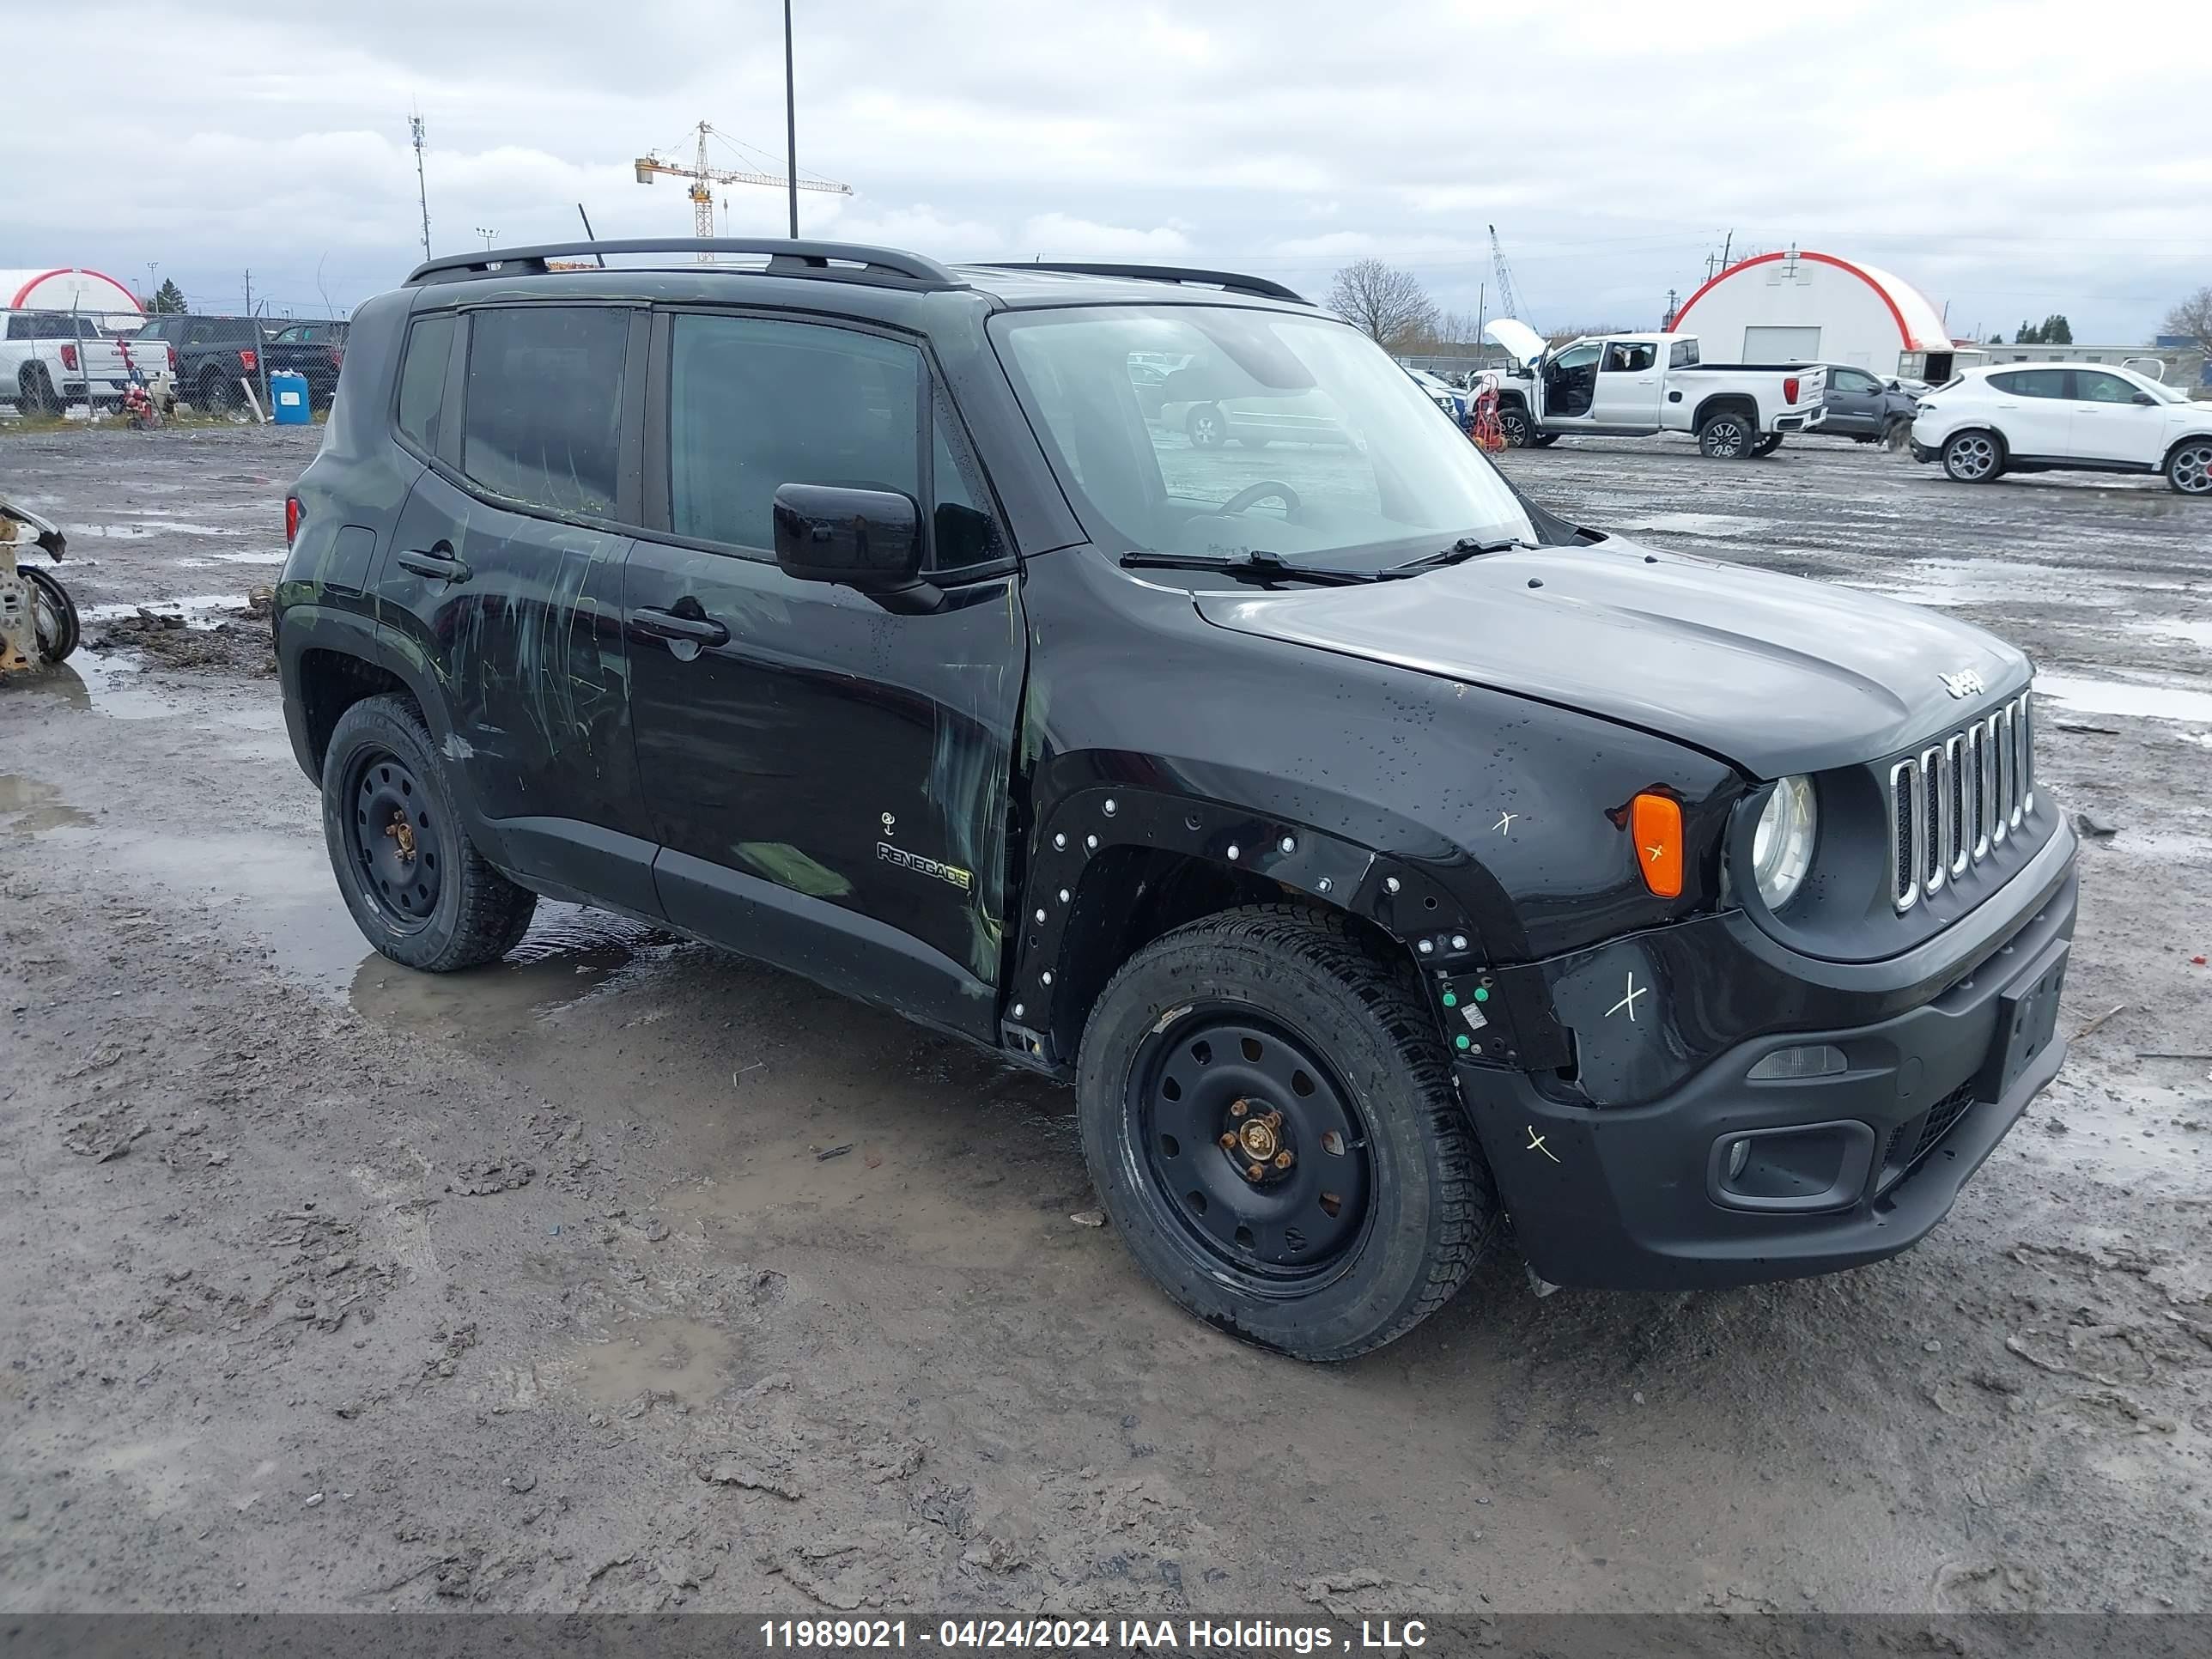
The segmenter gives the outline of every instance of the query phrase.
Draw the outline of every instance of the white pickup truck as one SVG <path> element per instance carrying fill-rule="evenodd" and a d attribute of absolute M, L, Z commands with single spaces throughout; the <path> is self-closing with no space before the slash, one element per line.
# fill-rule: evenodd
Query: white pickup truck
<path fill-rule="evenodd" d="M 174 349 L 158 340 L 137 344 L 104 334 L 92 317 L 58 311 L 0 310 L 0 401 L 12 401 L 23 414 L 58 414 L 66 403 L 83 401 L 88 393 L 93 402 L 119 402 L 134 368 L 159 398 L 175 370 Z"/>
<path fill-rule="evenodd" d="M 1771 453 L 1788 432 L 1813 430 L 1825 421 L 1826 369 L 1819 364 L 1703 364 L 1695 335 L 1664 332 L 1585 337 L 1554 347 L 1516 319 L 1498 319 L 1484 328 L 1485 337 L 1510 351 L 1521 367 L 1507 374 L 1499 394 L 1498 423 L 1509 446 L 1543 446 L 1570 432 L 1637 437 L 1668 430 L 1695 434 L 1703 455 L 1719 459 L 1747 459 Z"/>

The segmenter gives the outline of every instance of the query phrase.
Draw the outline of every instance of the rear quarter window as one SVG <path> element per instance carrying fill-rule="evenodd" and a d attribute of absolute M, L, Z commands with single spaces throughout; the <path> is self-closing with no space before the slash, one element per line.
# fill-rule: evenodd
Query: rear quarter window
<path fill-rule="evenodd" d="M 442 403 L 455 319 L 450 313 L 417 318 L 409 333 L 400 370 L 396 419 L 400 432 L 425 455 L 436 455 L 441 428 Z"/>

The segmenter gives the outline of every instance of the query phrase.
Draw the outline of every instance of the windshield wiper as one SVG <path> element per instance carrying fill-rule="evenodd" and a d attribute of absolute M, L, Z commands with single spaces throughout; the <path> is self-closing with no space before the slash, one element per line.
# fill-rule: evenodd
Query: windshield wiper
<path fill-rule="evenodd" d="M 1121 554 L 1119 562 L 1123 568 L 1169 569 L 1222 574 L 1246 580 L 1266 582 L 1288 580 L 1322 585 L 1347 585 L 1370 583 L 1411 573 L 1403 569 L 1364 571 L 1293 563 L 1271 550 L 1254 549 L 1239 557 L 1139 551 Z"/>
<path fill-rule="evenodd" d="M 1402 576 L 1451 565 L 1478 556 L 1515 550 L 1535 550 L 1539 544 L 1516 537 L 1486 540 L 1463 537 L 1444 550 L 1395 566 L 1387 567 L 1380 574 L 1386 576 Z"/>

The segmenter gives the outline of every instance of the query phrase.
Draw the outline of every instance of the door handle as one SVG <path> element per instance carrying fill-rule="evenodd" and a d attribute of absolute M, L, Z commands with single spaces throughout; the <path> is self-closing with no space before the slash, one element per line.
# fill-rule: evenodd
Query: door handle
<path fill-rule="evenodd" d="M 655 608 L 640 607 L 632 613 L 632 624 L 636 631 L 651 638 L 698 646 L 719 647 L 727 643 L 731 631 L 726 624 L 708 616 L 691 617 Z"/>
<path fill-rule="evenodd" d="M 404 569 L 430 580 L 457 583 L 467 581 L 471 574 L 470 568 L 456 556 L 449 544 L 440 542 L 428 550 L 407 550 L 396 555 L 396 562 Z"/>

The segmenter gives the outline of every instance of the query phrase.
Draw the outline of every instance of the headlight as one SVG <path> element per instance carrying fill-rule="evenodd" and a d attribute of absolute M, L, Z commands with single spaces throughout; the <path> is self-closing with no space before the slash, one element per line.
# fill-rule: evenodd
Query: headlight
<path fill-rule="evenodd" d="M 1809 868 L 1816 838 L 1817 811 L 1811 779 L 1801 775 L 1785 778 L 1776 785 L 1756 825 L 1753 853 L 1753 879 L 1763 900 L 1771 909 L 1779 909 L 1799 889 Z"/>

